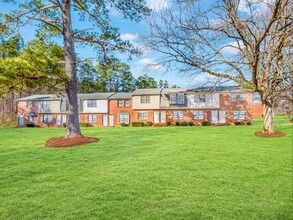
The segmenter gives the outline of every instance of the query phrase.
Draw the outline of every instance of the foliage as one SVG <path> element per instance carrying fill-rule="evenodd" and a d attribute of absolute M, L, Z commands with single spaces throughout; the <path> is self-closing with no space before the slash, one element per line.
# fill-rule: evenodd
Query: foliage
<path fill-rule="evenodd" d="M 188 126 L 188 122 L 184 121 L 179 124 L 182 126 Z"/>
<path fill-rule="evenodd" d="M 132 127 L 144 127 L 145 126 L 144 122 L 132 122 Z"/>
<path fill-rule="evenodd" d="M 154 78 L 152 77 L 150 77 L 145 74 L 142 76 L 140 76 L 138 77 L 136 85 L 137 89 L 152 88 L 157 88 L 158 86 L 158 85 Z"/>
<path fill-rule="evenodd" d="M 0 198 L 1 204 L 0 219 L 47 219 L 49 215 L 51 219 L 119 219 L 123 218 L 134 219 L 270 219 L 293 219 L 292 206 L 292 123 L 288 123 L 288 117 L 279 117 L 274 120 L 276 124 L 276 129 L 287 133 L 286 137 L 269 139 L 254 137 L 254 132 L 262 129 L 261 120 L 255 121 L 252 126 L 241 126 L 236 129 L 232 126 L 214 127 L 187 127 L 183 130 L 176 127 L 146 127 L 142 129 L 130 127 L 126 129 L 102 127 L 84 128 L 83 135 L 100 138 L 100 142 L 68 149 L 54 149 L 44 147 L 44 142 L 50 138 L 63 136 L 65 128 L 53 129 L 0 128 L 0 145 L 1 177 Z"/>
<path fill-rule="evenodd" d="M 201 121 L 201 125 L 204 126 L 211 126 L 211 123 L 207 121 L 203 121 L 202 123 Z"/>
<path fill-rule="evenodd" d="M 93 127 L 93 125 L 89 124 L 91 123 L 81 122 L 80 125 L 80 127 Z"/>
<path fill-rule="evenodd" d="M 193 121 L 189 121 L 188 124 L 190 126 L 194 126 L 194 122 Z"/>
<path fill-rule="evenodd" d="M 243 124 L 242 123 L 238 121 L 234 123 L 236 126 Z"/>
<path fill-rule="evenodd" d="M 167 121 L 166 124 L 166 126 L 170 126 L 171 125 L 171 121 Z"/>
<path fill-rule="evenodd" d="M 120 123 L 120 126 L 123 127 L 127 127 L 129 126 L 125 123 Z"/>
<path fill-rule="evenodd" d="M 176 121 L 175 124 L 176 126 L 180 126 L 180 122 L 178 121 Z"/>
<path fill-rule="evenodd" d="M 150 121 L 147 121 L 145 124 L 145 126 L 152 126 L 154 124 Z"/>

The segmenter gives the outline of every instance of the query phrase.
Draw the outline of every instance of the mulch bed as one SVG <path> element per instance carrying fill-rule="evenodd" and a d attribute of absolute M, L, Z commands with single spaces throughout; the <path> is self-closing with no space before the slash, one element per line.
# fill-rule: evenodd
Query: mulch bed
<path fill-rule="evenodd" d="M 46 147 L 59 148 L 73 147 L 87 144 L 97 142 L 99 141 L 99 138 L 83 137 L 82 135 L 81 137 L 67 138 L 62 137 L 58 138 L 53 138 L 46 141 L 45 145 Z"/>
<path fill-rule="evenodd" d="M 293 123 L 293 119 L 290 120 L 288 121 Z"/>
<path fill-rule="evenodd" d="M 276 132 L 271 134 L 265 133 L 264 133 L 261 131 L 257 132 L 254 134 L 259 137 L 270 138 L 283 137 L 287 135 L 286 133 L 282 132 Z"/>

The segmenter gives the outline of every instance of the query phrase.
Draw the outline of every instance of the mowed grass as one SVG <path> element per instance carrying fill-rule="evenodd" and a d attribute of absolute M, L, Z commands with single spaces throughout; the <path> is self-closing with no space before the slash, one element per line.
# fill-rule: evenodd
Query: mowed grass
<path fill-rule="evenodd" d="M 286 137 L 270 139 L 255 137 L 253 132 L 261 130 L 262 125 L 260 120 L 255 121 L 253 126 L 204 127 L 154 127 L 136 128 L 128 127 L 106 128 L 86 128 L 82 130 L 84 135 L 100 138 L 100 142 L 74 148 L 56 149 L 43 147 L 47 139 L 64 135 L 65 129 L 47 128 L 0 128 L 0 219 L 283 219 L 293 219 L 292 208 L 292 123 L 288 123 L 288 118 L 276 118 L 276 129 L 288 133 Z"/>

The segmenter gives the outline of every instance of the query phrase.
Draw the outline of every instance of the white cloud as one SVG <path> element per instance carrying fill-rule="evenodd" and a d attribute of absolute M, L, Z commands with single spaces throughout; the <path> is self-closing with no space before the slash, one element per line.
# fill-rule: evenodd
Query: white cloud
<path fill-rule="evenodd" d="M 121 37 L 122 40 L 134 41 L 135 40 L 138 38 L 138 34 L 125 33 L 127 34 L 122 34 Z"/>
<path fill-rule="evenodd" d="M 144 58 L 140 60 L 139 59 L 138 64 L 144 65 L 147 70 L 154 70 L 156 71 L 161 69 L 162 67 L 162 65 L 161 65 L 155 61 L 149 58 Z"/>
<path fill-rule="evenodd" d="M 233 43 L 226 44 L 224 48 L 220 51 L 226 54 L 235 55 L 239 54 L 240 50 L 236 48 L 239 48 L 240 45 L 240 48 L 243 47 L 243 43 L 241 41 L 238 46 L 237 42 L 231 42 Z"/>
<path fill-rule="evenodd" d="M 160 11 L 158 10 L 166 9 L 170 7 L 170 0 L 147 0 L 147 3 L 148 7 L 155 11 Z"/>
<path fill-rule="evenodd" d="M 247 0 L 240 0 L 239 4 L 238 9 L 240 12 L 249 13 L 250 11 L 248 4 L 246 1 Z"/>

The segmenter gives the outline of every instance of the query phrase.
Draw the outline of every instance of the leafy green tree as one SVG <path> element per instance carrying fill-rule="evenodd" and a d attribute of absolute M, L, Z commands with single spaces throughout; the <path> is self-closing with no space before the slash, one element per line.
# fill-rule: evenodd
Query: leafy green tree
<path fill-rule="evenodd" d="M 85 61 L 87 62 L 83 62 L 78 65 L 78 92 L 81 93 L 89 93 L 96 92 L 100 90 L 100 88 L 97 82 L 100 80 L 100 77 L 94 66 L 92 61 Z"/>
<path fill-rule="evenodd" d="M 136 86 L 138 89 L 151 88 L 158 88 L 158 84 L 153 77 L 150 77 L 145 74 L 142 76 L 140 76 L 138 77 Z"/>
<path fill-rule="evenodd" d="M 32 21 L 37 22 L 42 28 L 46 28 L 50 34 L 62 36 L 64 45 L 64 65 L 65 71 L 69 79 L 65 87 L 66 93 L 66 105 L 67 111 L 66 136 L 67 138 L 79 136 L 81 135 L 78 116 L 77 83 L 77 71 L 76 62 L 75 43 L 80 42 L 91 45 L 94 45 L 100 59 L 106 60 L 110 57 L 114 56 L 116 51 L 134 53 L 138 51 L 133 49 L 129 41 L 121 41 L 118 29 L 110 25 L 109 8 L 114 7 L 120 12 L 123 13 L 124 17 L 135 21 L 139 21 L 151 11 L 145 6 L 146 0 L 137 1 L 133 0 L 126 1 L 122 0 L 103 0 L 99 1 L 95 0 L 45 0 L 41 1 L 31 0 L 19 1 L 18 11 L 2 16 L 0 27 L 4 25 L 8 24 L 11 30 L 25 26 Z M 72 19 L 73 14 L 83 22 L 87 20 L 91 22 L 91 27 L 83 29 L 77 28 L 73 26 Z M 2 0 L 3 3 L 16 1 L 10 0 Z"/>
<path fill-rule="evenodd" d="M 23 47 L 24 43 L 23 44 L 23 39 L 19 36 L 21 35 L 16 35 L 8 39 L 3 39 L 1 40 L 0 49 L 0 59 L 6 59 L 4 58 L 14 57 L 18 55 Z"/>

